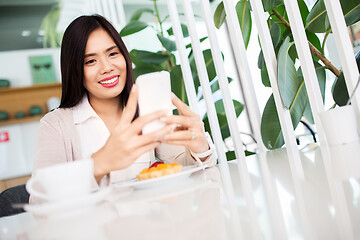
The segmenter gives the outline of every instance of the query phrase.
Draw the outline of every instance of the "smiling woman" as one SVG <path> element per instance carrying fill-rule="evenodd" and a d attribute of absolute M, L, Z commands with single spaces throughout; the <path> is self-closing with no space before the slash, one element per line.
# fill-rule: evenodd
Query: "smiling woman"
<path fill-rule="evenodd" d="M 155 156 L 161 160 L 168 162 L 174 162 L 184 165 L 194 165 L 201 161 L 213 166 L 216 162 L 216 157 L 211 148 L 211 141 L 204 131 L 204 126 L 199 116 L 192 111 L 174 95 L 172 101 L 181 115 L 177 116 L 167 116 L 167 111 L 158 111 L 139 117 L 138 110 L 138 91 L 133 79 L 132 65 L 129 54 L 120 36 L 111 24 L 104 18 L 98 15 L 79 17 L 70 24 L 64 34 L 61 50 L 62 95 L 60 108 L 48 113 L 40 122 L 34 169 L 35 175 L 37 169 L 55 164 L 83 159 L 91 159 L 94 164 L 94 183 L 113 182 L 135 177 L 141 170 L 150 166 L 155 160 Z M 159 130 L 142 135 L 143 126 L 156 119 L 162 121 L 165 126 Z"/>
<path fill-rule="evenodd" d="M 105 30 L 99 29 L 94 31 L 89 35 L 89 39 L 86 46 L 84 65 L 84 86 L 89 92 L 89 101 L 94 109 L 97 104 L 96 100 L 100 98 L 101 99 L 115 97 L 119 96 L 125 87 L 126 79 L 126 62 L 124 57 L 116 45 L 114 41 Z M 104 91 L 103 87 L 108 88 L 108 91 Z M 115 101 L 119 104 L 121 101 Z"/>

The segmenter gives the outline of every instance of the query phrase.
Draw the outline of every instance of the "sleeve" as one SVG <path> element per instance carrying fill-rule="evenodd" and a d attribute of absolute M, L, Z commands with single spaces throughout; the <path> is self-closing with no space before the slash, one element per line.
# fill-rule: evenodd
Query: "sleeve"
<path fill-rule="evenodd" d="M 185 166 L 192 165 L 199 165 L 206 164 L 210 167 L 215 166 L 217 158 L 215 151 L 214 146 L 210 137 L 208 133 L 206 133 L 206 137 L 208 141 L 210 149 L 206 152 L 208 152 L 207 158 L 201 162 L 197 154 L 193 153 L 187 148 L 183 146 L 179 146 L 166 144 L 162 144 L 155 149 L 155 156 L 159 159 L 168 162 L 176 162 Z"/>
<path fill-rule="evenodd" d="M 37 137 L 34 165 L 33 170 L 33 175 L 37 169 L 52 166 L 58 164 L 65 163 L 70 161 L 74 161 L 73 156 L 71 152 L 72 150 L 66 145 L 66 141 L 71 141 L 64 136 L 64 129 L 62 129 L 58 119 L 51 118 L 44 118 L 40 120 L 40 124 Z M 92 188 L 96 189 L 106 184 L 98 184 L 94 177 L 92 180 Z M 38 203 L 43 201 L 42 199 L 38 199 L 30 195 L 30 203 Z M 93 161 L 90 157 L 89 160 Z"/>
<path fill-rule="evenodd" d="M 65 140 L 59 126 L 57 127 L 42 119 L 40 120 L 40 124 L 37 139 L 35 155 L 34 166 L 33 172 L 40 168 L 46 167 L 61 163 L 64 163 L 70 160 L 67 157 L 65 145 Z"/>

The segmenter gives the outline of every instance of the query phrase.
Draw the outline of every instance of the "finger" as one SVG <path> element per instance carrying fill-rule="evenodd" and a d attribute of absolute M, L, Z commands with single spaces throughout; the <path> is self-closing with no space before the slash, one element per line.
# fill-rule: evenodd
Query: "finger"
<path fill-rule="evenodd" d="M 172 94 L 172 102 L 176 107 L 181 114 L 184 115 L 190 116 L 194 114 L 195 114 L 195 113 L 191 111 L 189 107 L 184 103 L 173 93 Z"/>
<path fill-rule="evenodd" d="M 190 141 L 194 140 L 196 136 L 195 132 L 187 130 L 185 131 L 180 131 L 171 133 L 164 136 L 164 140 L 167 141 L 179 141 L 177 140 L 184 141 Z"/>
<path fill-rule="evenodd" d="M 170 115 L 172 116 L 167 116 L 160 119 L 160 121 L 161 121 L 167 124 L 176 124 L 180 125 L 180 129 L 185 127 L 188 128 L 195 128 L 195 127 L 200 124 L 197 124 L 197 120 L 195 118 L 187 117 L 180 115 Z"/>
<path fill-rule="evenodd" d="M 138 90 L 136 85 L 134 84 L 131 89 L 127 103 L 125 108 L 124 109 L 123 114 L 121 120 L 122 123 L 131 123 L 131 122 L 133 119 L 137 109 L 138 97 Z"/>
<path fill-rule="evenodd" d="M 142 135 L 143 138 L 149 141 L 156 141 L 163 140 L 165 136 L 172 133 L 176 127 L 176 125 L 166 125 L 166 126 L 156 131 L 146 134 Z"/>
<path fill-rule="evenodd" d="M 176 140 L 172 141 L 165 141 L 163 142 L 170 145 L 183 146 L 187 146 L 185 147 L 189 146 L 189 141 L 184 140 L 184 141 L 179 140 Z"/>
<path fill-rule="evenodd" d="M 138 118 L 131 124 L 130 129 L 132 131 L 136 133 L 137 134 L 141 132 L 145 125 L 155 120 L 160 120 L 160 118 L 165 117 L 168 113 L 168 111 L 166 110 L 160 110 L 140 117 Z"/>
<path fill-rule="evenodd" d="M 136 155 L 140 157 L 142 155 L 145 153 L 150 151 L 154 149 L 160 145 L 162 143 L 158 142 L 153 142 L 142 146 L 138 148 L 137 147 L 136 154 Z"/>

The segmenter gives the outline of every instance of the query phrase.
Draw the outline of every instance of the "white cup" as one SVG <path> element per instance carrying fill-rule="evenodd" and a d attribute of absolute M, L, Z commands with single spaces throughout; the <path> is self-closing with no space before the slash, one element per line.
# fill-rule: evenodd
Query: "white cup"
<path fill-rule="evenodd" d="M 52 97 L 48 99 L 47 102 L 47 107 L 48 111 L 50 111 L 59 107 L 60 105 L 60 99 L 57 97 Z"/>
<path fill-rule="evenodd" d="M 340 107 L 336 108 L 326 111 L 319 113 L 319 115 L 327 140 L 329 145 L 337 145 L 349 143 L 354 142 L 359 140 L 359 135 L 357 129 L 356 116 L 352 105 L 347 105 Z"/>
<path fill-rule="evenodd" d="M 173 114 L 172 113 L 171 88 L 170 74 L 164 70 L 160 72 L 155 72 L 139 76 L 136 80 L 136 84 L 138 87 L 138 102 L 140 110 L 140 116 L 144 115 L 160 110 L 167 110 L 169 115 Z M 144 134 L 152 132 L 162 128 L 166 125 L 158 120 L 156 120 L 146 125 L 143 129 Z"/>
<path fill-rule="evenodd" d="M 94 168 L 92 160 L 79 160 L 73 162 L 58 164 L 48 167 L 38 169 L 28 181 L 26 184 L 26 189 L 31 195 L 33 197 L 42 201 L 53 202 L 72 199 L 80 197 L 91 193 L 92 182 Z"/>

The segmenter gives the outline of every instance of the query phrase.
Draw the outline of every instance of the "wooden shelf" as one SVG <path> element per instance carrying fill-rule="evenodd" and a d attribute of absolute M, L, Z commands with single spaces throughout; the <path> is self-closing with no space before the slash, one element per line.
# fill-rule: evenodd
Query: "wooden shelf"
<path fill-rule="evenodd" d="M 39 115 L 35 116 L 29 116 L 22 118 L 18 118 L 20 119 L 13 118 L 6 120 L 0 121 L 0 126 L 3 126 L 15 124 L 19 124 L 29 122 L 35 121 L 39 121 L 44 115 Z"/>
<path fill-rule="evenodd" d="M 0 126 L 23 123 L 33 121 L 38 121 L 42 116 L 48 112 L 46 104 L 47 100 L 52 97 L 61 97 L 61 83 L 52 83 L 48 84 L 40 84 L 27 87 L 20 87 L 0 88 L 0 111 L 6 111 L 9 115 L 9 119 L 7 120 L 0 121 Z M 33 106 L 40 106 L 42 110 L 43 114 L 42 115 L 32 116 L 29 115 L 29 109 Z M 27 116 L 23 118 L 15 118 L 15 114 L 20 111 L 23 111 Z"/>

